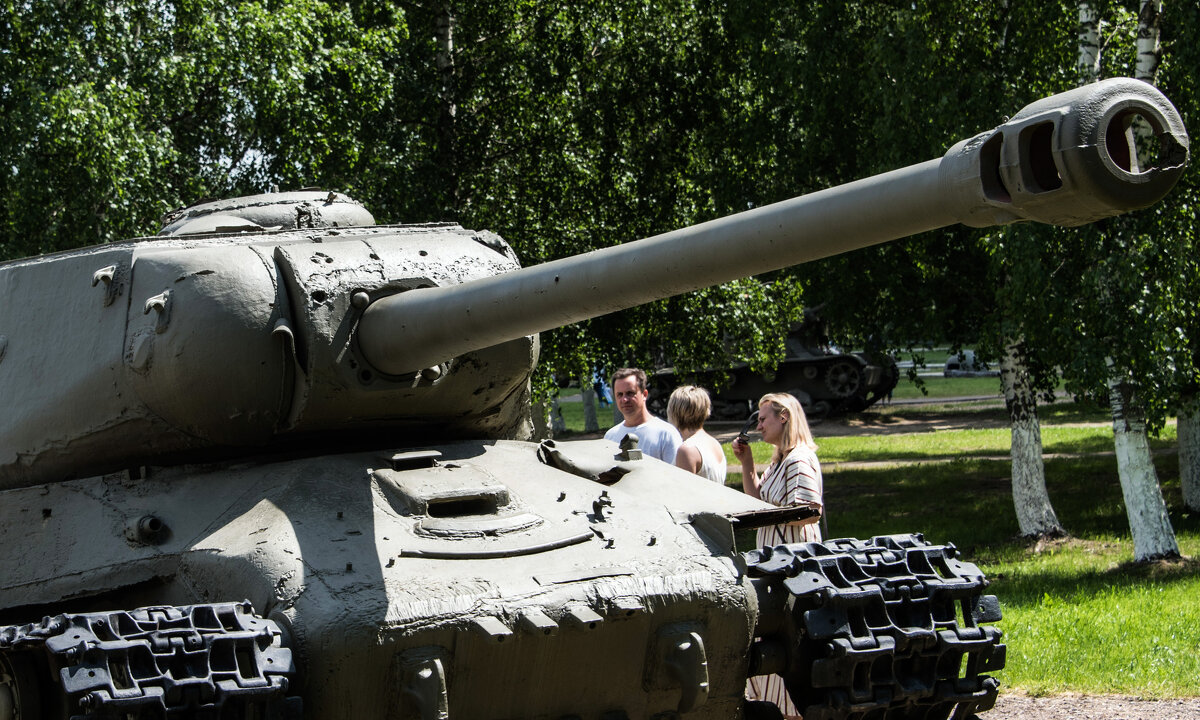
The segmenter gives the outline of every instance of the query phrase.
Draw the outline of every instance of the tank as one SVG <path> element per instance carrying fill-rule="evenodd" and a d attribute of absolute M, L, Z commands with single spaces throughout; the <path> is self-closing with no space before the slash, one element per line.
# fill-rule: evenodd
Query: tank
<path fill-rule="evenodd" d="M 764 373 L 755 373 L 747 363 L 740 362 L 722 370 L 707 370 L 681 375 L 672 367 L 656 370 L 650 380 L 650 403 L 655 412 L 664 416 L 671 391 L 682 382 L 698 384 L 710 390 L 713 418 L 729 420 L 746 419 L 755 408 L 758 400 L 766 393 L 783 392 L 791 394 L 799 400 L 812 424 L 828 416 L 861 411 L 887 397 L 899 383 L 900 371 L 893 357 L 880 352 L 843 352 L 830 342 L 817 308 L 805 310 L 803 321 L 791 325 L 785 341 L 785 355 L 774 370 Z"/>
<path fill-rule="evenodd" d="M 380 226 L 362 206 L 337 193 L 306 191 L 206 203 L 176 213 L 158 236 L 0 264 L 0 532 L 9 550 L 0 561 L 0 718 L 218 717 L 435 719 L 779 717 L 775 706 L 743 699 L 747 676 L 779 674 L 805 718 L 941 718 L 987 710 L 997 695 L 991 672 L 1004 664 L 997 603 L 977 567 L 917 534 L 763 548 L 747 547 L 740 530 L 812 516 L 811 507 L 775 508 L 642 455 L 634 443 L 531 441 L 530 382 L 540 331 L 652 300 L 960 222 L 977 227 L 1027 220 L 1073 226 L 1149 205 L 1169 190 L 1187 162 L 1187 135 L 1171 103 L 1143 82 L 1112 80 L 1036 102 L 999 127 L 954 145 L 943 158 L 670 233 L 524 269 L 501 237 L 448 224 Z M 1134 115 L 1148 119 L 1161 144 L 1155 167 L 1138 168 L 1126 138 Z"/>

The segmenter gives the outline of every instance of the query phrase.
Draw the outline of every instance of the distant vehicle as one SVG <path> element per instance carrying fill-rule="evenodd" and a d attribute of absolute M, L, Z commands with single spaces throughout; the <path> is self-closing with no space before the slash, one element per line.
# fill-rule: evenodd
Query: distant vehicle
<path fill-rule="evenodd" d="M 944 371 L 944 377 L 999 377 L 999 369 L 994 369 L 987 363 L 977 358 L 974 350 L 964 350 L 956 354 L 949 356 L 946 361 Z"/>
<path fill-rule="evenodd" d="M 742 419 L 748 417 L 762 395 L 773 392 L 787 392 L 798 398 L 810 418 L 816 420 L 834 414 L 861 411 L 887 396 L 896 387 L 900 373 L 893 358 L 882 354 L 844 353 L 829 342 L 823 323 L 814 311 L 809 311 L 803 321 L 793 326 L 785 342 L 786 356 L 774 373 L 764 374 L 752 372 L 747 364 L 739 363 L 724 371 L 714 370 L 702 371 L 686 378 L 678 378 L 672 368 L 659 369 L 650 380 L 650 409 L 664 415 L 669 393 L 681 382 L 695 382 L 709 389 L 713 396 L 713 419 Z"/>

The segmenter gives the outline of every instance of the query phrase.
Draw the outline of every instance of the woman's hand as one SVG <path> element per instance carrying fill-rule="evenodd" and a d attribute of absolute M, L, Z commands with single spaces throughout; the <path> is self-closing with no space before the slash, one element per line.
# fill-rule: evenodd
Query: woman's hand
<path fill-rule="evenodd" d="M 735 456 L 739 461 L 742 467 L 742 479 L 743 491 L 752 498 L 760 499 L 760 488 L 759 479 L 755 471 L 753 455 L 750 445 L 739 438 L 730 443 Z"/>
<path fill-rule="evenodd" d="M 731 442 L 731 447 L 736 458 L 743 464 L 748 460 L 752 460 L 752 453 L 749 444 L 742 442 L 740 438 L 736 438 Z"/>

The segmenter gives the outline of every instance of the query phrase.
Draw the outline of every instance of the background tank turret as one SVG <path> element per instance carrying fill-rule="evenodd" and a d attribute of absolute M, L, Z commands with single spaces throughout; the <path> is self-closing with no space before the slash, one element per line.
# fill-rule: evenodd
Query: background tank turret
<path fill-rule="evenodd" d="M 755 373 L 745 361 L 719 370 L 709 369 L 687 374 L 681 378 L 673 367 L 661 368 L 650 378 L 650 404 L 657 414 L 664 415 L 671 390 L 683 382 L 691 382 L 710 389 L 713 417 L 723 419 L 746 419 L 755 408 L 758 399 L 769 392 L 787 392 L 799 400 L 811 422 L 817 422 L 831 414 L 860 411 L 887 397 L 898 384 L 900 373 L 894 358 L 880 352 L 844 352 L 831 343 L 819 314 L 819 308 L 805 310 L 803 320 L 792 325 L 785 340 L 784 357 L 774 369 L 765 373 Z"/>
<path fill-rule="evenodd" d="M 999 128 L 964 141 L 936 160 L 660 236 L 523 269 L 500 237 L 447 224 L 377 226 L 353 200 L 328 192 L 275 194 L 202 204 L 173 214 L 160 236 L 9 262 L 0 272 L 0 531 L 11 549 L 0 563 L 0 705 L 7 717 L 212 716 L 446 718 L 729 718 L 774 712 L 742 700 L 748 673 L 779 673 L 805 716 L 939 717 L 991 707 L 997 684 L 985 673 L 1004 664 L 998 631 L 981 624 L 1000 615 L 977 568 L 915 535 L 737 552 L 732 530 L 804 516 L 808 508 L 777 509 L 605 441 L 530 444 L 529 378 L 537 357 L 537 332 L 651 300 L 959 222 L 979 226 L 1027 219 L 1072 226 L 1148 205 L 1168 191 L 1186 163 L 1187 136 L 1173 107 L 1148 84 L 1116 79 L 1034 103 Z M 1124 140 L 1132 115 L 1145 117 L 1163 143 L 1157 167 L 1139 171 Z"/>

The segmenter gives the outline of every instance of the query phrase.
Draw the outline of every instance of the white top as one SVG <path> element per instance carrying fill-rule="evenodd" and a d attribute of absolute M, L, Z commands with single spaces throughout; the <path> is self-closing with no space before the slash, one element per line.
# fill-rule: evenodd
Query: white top
<path fill-rule="evenodd" d="M 682 439 L 677 429 L 667 422 L 651 415 L 648 421 L 633 428 L 622 423 L 617 425 L 606 432 L 605 439 L 619 443 L 626 434 L 633 433 L 639 438 L 639 448 L 645 455 L 654 457 L 670 464 L 674 464 L 676 452 L 682 443 Z"/>
<path fill-rule="evenodd" d="M 683 445 L 696 448 L 700 455 L 701 465 L 698 474 L 712 481 L 724 485 L 726 478 L 727 460 L 723 452 L 715 458 L 705 444 L 698 442 L 700 436 L 694 435 L 683 441 Z"/>

